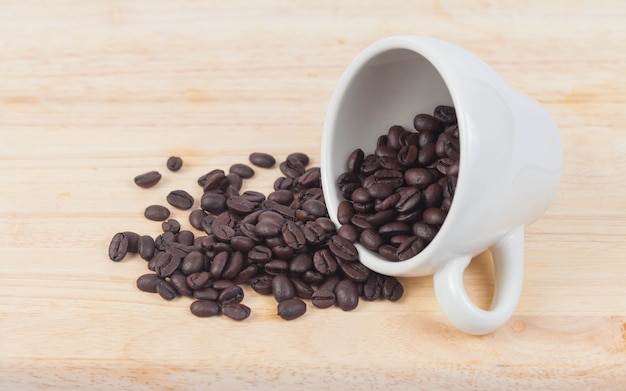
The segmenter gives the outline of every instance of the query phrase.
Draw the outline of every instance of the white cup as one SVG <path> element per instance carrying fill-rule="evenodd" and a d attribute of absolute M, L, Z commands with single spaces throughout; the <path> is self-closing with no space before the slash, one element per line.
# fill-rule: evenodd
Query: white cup
<path fill-rule="evenodd" d="M 357 244 L 362 264 L 377 272 L 394 276 L 421 276 L 433 274 L 435 294 L 441 309 L 451 323 L 467 333 L 481 335 L 493 332 L 508 320 L 517 306 L 522 286 L 524 259 L 524 226 L 538 219 L 546 210 L 557 192 L 562 170 L 562 149 L 557 127 L 547 111 L 536 102 L 507 83 L 488 66 L 472 54 L 448 42 L 424 36 L 393 36 L 374 43 L 361 52 L 346 69 L 338 84 L 330 102 L 323 130 L 321 156 L 322 184 L 330 218 L 338 225 L 337 208 L 343 197 L 336 184 L 337 177 L 346 170 L 346 159 L 353 150 L 360 147 L 367 154 L 373 152 L 377 138 L 393 125 L 400 125 L 413 130 L 413 119 L 416 114 L 431 113 L 438 104 L 455 106 L 458 120 L 460 147 L 459 177 L 453 200 L 446 218 L 438 233 L 425 249 L 412 258 L 397 262 L 389 261 Z M 495 274 L 495 287 L 490 309 L 484 310 L 475 305 L 466 293 L 463 281 L 463 274 L 471 259 L 488 248 L 492 252 Z"/>

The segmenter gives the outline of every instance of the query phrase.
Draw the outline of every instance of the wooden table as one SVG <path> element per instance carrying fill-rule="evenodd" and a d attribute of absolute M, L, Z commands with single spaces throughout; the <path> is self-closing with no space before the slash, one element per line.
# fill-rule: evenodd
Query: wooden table
<path fill-rule="evenodd" d="M 365 389 L 626 389 L 626 138 L 623 128 L 626 121 L 626 30 L 622 27 L 626 11 L 621 1 L 460 1 L 413 2 L 401 0 L 325 2 L 315 1 L 63 1 L 3 1 L 0 7 L 0 379 L 1 390 Z M 319 144 L 325 111 L 336 82 L 352 58 L 367 45 L 385 36 L 407 33 L 429 35 L 449 40 L 477 54 L 511 83 L 543 103 L 558 122 L 564 146 L 564 173 L 558 196 L 543 218 L 526 228 L 526 272 L 521 300 L 513 318 L 497 332 L 483 337 L 468 336 L 450 326 L 437 307 L 430 277 L 402 279 L 406 295 L 398 302 L 362 302 L 356 311 L 310 309 L 304 317 L 290 323 L 277 318 L 274 299 L 246 291 L 245 302 L 254 313 L 241 324 L 223 317 L 202 319 L 189 314 L 189 298 L 169 302 L 135 289 L 135 279 L 147 270 L 143 261 L 134 256 L 115 264 L 107 259 L 107 246 L 114 232 L 129 230 L 155 235 L 161 227 L 141 216 L 146 205 L 163 202 L 166 193 L 177 188 L 197 192 L 196 178 L 213 168 L 227 168 L 255 150 L 271 152 L 279 159 L 296 150 L 310 154 L 313 164 L 319 164 Z M 493 284 L 488 253 L 474 260 L 465 277 L 470 295 L 481 305 L 488 305 Z M 165 175 L 157 187 L 145 191 L 132 184 L 133 176 L 156 168 Z M 278 170 L 260 170 L 246 188 L 268 192 Z M 185 166 L 177 174 L 166 171 L 164 162 L 169 155 L 182 156 Z M 174 211 L 172 216 L 186 224 L 186 213 Z"/>

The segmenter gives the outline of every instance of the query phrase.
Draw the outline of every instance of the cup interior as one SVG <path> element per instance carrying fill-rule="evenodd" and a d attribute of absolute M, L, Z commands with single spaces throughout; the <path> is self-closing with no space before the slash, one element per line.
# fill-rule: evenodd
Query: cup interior
<path fill-rule="evenodd" d="M 449 90 L 439 72 L 424 56 L 409 49 L 392 48 L 369 56 L 365 54 L 355 60 L 347 70 L 336 91 L 329 109 L 322 147 L 322 177 L 328 211 L 332 220 L 337 224 L 337 208 L 343 197 L 336 184 L 337 177 L 346 170 L 346 161 L 351 152 L 358 148 L 362 148 L 366 155 L 374 151 L 377 139 L 381 134 L 385 134 L 392 125 L 402 125 L 405 129 L 414 130 L 413 120 L 416 115 L 422 113 L 432 114 L 434 108 L 438 105 L 452 105 L 452 99 Z"/>

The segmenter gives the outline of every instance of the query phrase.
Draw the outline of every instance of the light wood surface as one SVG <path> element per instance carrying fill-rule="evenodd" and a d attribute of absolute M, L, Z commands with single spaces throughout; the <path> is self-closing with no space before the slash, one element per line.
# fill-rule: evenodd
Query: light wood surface
<path fill-rule="evenodd" d="M 358 389 L 362 390 L 455 389 L 626 389 L 626 135 L 626 72 L 626 9 L 622 1 L 499 1 L 240 1 L 95 1 L 61 0 L 52 2 L 1 1 L 0 10 L 0 390 L 57 390 Z M 114 232 L 129 230 L 155 235 L 160 225 L 142 218 L 146 205 L 163 202 L 168 191 L 178 188 L 197 193 L 196 178 L 213 168 L 227 168 L 255 150 L 271 152 L 279 159 L 296 150 L 308 153 L 319 165 L 319 143 L 325 111 L 336 82 L 352 58 L 368 44 L 386 36 L 405 33 L 429 35 L 449 40 L 477 54 L 511 83 L 543 103 L 558 122 L 564 146 L 564 174 L 558 196 L 543 218 L 526 228 L 526 262 L 523 294 L 513 318 L 499 331 L 484 337 L 468 336 L 450 326 L 437 307 L 430 277 L 404 279 L 405 297 L 398 302 L 362 303 L 354 312 L 310 308 L 305 316 L 291 323 L 278 319 L 274 299 L 246 291 L 245 301 L 254 313 L 241 324 L 222 317 L 202 320 L 190 314 L 188 298 L 168 302 L 135 289 L 135 279 L 148 269 L 137 256 L 115 264 L 107 259 L 107 246 Z M 474 260 L 465 276 L 469 293 L 483 306 L 488 304 L 493 284 L 488 253 Z M 165 175 L 159 186 L 145 191 L 132 184 L 133 176 L 155 168 Z M 267 192 L 278 171 L 260 171 L 245 187 Z M 185 166 L 179 173 L 166 172 L 165 159 L 172 154 L 183 157 Z M 186 213 L 173 211 L 173 216 L 186 224 Z"/>

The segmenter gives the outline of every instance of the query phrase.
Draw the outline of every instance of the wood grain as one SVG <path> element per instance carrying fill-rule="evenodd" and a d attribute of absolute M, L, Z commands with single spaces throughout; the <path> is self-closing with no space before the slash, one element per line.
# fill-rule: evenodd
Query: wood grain
<path fill-rule="evenodd" d="M 497 0 L 412 2 L 398 0 L 325 2 L 297 0 L 223 1 L 39 1 L 0 2 L 0 326 L 0 388 L 4 390 L 304 389 L 583 389 L 625 390 L 626 356 L 626 161 L 625 112 L 626 9 L 620 1 L 501 1 Z M 190 314 L 186 298 L 168 302 L 135 289 L 135 279 L 147 269 L 137 257 L 113 264 L 105 254 L 111 236 L 122 229 L 156 235 L 159 225 L 141 218 L 144 206 L 161 202 L 174 187 L 197 191 L 196 178 L 211 169 L 243 161 L 252 150 L 271 152 L 280 158 L 295 150 L 307 152 L 318 165 L 320 136 L 327 104 L 338 78 L 353 57 L 369 43 L 389 35 L 406 33 L 430 35 L 449 40 L 479 55 L 506 79 L 545 105 L 559 124 L 564 147 L 564 173 L 558 196 L 543 218 L 526 228 L 526 272 L 521 300 L 513 318 L 501 330 L 484 337 L 467 336 L 448 325 L 434 300 L 431 277 L 404 279 L 405 297 L 398 302 L 362 303 L 355 312 L 309 308 L 307 315 L 291 323 L 279 320 L 273 300 L 246 290 L 246 303 L 254 310 L 251 318 L 239 324 L 225 319 L 199 319 Z M 476 258 L 465 275 L 469 293 L 480 305 L 487 306 L 493 285 L 489 253 Z M 165 173 L 163 181 L 154 189 L 142 190 L 132 184 L 133 176 L 156 168 Z M 260 170 L 247 187 L 268 192 L 277 170 Z M 179 173 L 166 173 L 165 161 L 170 154 L 182 156 L 186 164 Z M 186 223 L 185 212 L 172 215 Z"/>

